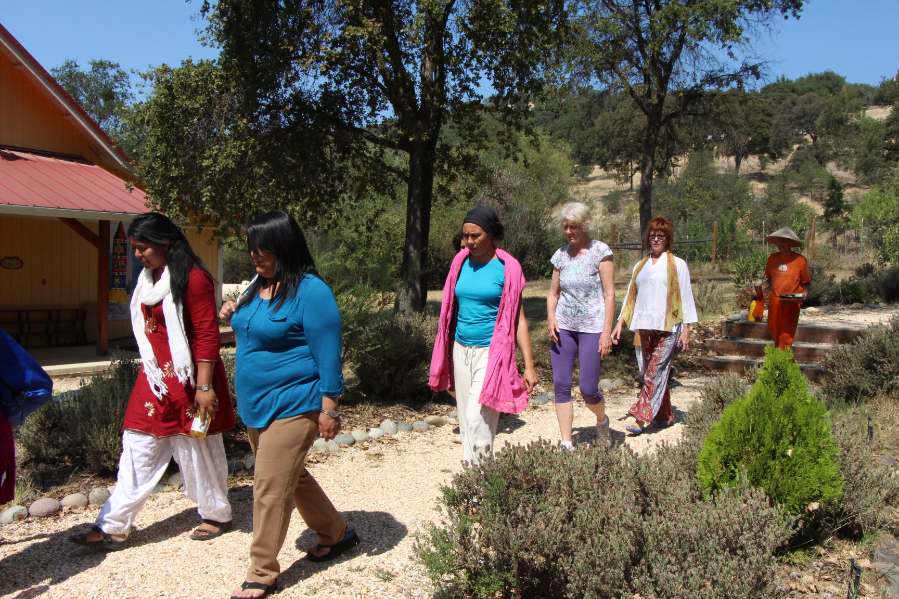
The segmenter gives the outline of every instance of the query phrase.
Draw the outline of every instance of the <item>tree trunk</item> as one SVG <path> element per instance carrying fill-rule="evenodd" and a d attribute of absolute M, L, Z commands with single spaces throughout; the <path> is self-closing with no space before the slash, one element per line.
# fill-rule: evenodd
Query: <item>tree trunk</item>
<path fill-rule="evenodd" d="M 410 149 L 409 166 L 409 180 L 407 190 L 406 225 L 400 287 L 397 295 L 396 308 L 398 312 L 408 315 L 424 310 L 426 303 L 426 272 L 434 173 L 436 140 L 414 143 Z"/>
<path fill-rule="evenodd" d="M 740 152 L 736 152 L 734 156 L 735 166 L 735 174 L 739 176 L 741 165 L 743 158 L 742 154 Z"/>
<path fill-rule="evenodd" d="M 647 250 L 645 236 L 649 222 L 653 218 L 652 207 L 652 190 L 655 167 L 655 157 L 660 127 L 660 120 L 652 115 L 647 117 L 647 124 L 642 145 L 642 153 L 640 165 L 641 179 L 639 189 L 639 202 L 640 232 L 644 250 Z"/>

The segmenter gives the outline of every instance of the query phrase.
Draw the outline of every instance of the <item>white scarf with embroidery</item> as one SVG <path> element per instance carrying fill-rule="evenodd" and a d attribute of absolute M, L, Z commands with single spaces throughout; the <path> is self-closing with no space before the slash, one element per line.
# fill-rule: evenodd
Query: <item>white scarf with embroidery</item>
<path fill-rule="evenodd" d="M 139 276 L 131 300 L 130 308 L 133 332 L 137 342 L 144 371 L 153 394 L 161 400 L 168 391 L 163 372 L 157 362 L 154 352 L 146 334 L 144 313 L 140 305 L 156 306 L 161 300 L 174 372 L 181 384 L 195 385 L 195 377 L 193 361 L 184 326 L 182 305 L 175 303 L 171 294 L 169 268 L 165 267 L 159 280 L 154 283 L 151 269 L 144 268 Z"/>

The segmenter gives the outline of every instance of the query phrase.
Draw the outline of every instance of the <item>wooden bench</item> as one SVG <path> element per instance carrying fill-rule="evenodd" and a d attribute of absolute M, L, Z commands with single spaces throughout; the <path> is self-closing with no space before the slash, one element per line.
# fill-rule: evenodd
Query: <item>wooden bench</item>
<path fill-rule="evenodd" d="M 0 307 L 0 325 L 21 344 L 25 347 L 81 345 L 86 344 L 86 333 L 85 328 L 86 312 L 83 308 L 67 306 L 41 306 L 37 307 Z"/>

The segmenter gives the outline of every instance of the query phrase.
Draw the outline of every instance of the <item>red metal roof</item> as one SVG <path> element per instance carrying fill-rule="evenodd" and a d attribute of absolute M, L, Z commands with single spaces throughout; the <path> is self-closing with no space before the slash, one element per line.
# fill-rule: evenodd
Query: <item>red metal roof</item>
<path fill-rule="evenodd" d="M 127 172 L 132 170 L 129 164 L 130 158 L 93 119 L 43 67 L 0 22 L 0 48 L 5 47 L 17 61 L 21 61 L 26 67 L 36 81 L 46 89 L 55 100 L 61 104 L 63 108 L 73 115 L 81 127 L 102 146 L 118 165 Z"/>
<path fill-rule="evenodd" d="M 147 212 L 145 193 L 136 187 L 128 188 L 127 182 L 94 164 L 78 159 L 33 153 L 22 150 L 0 148 L 0 209 L 12 207 L 34 208 L 36 213 L 51 210 L 136 214 Z"/>

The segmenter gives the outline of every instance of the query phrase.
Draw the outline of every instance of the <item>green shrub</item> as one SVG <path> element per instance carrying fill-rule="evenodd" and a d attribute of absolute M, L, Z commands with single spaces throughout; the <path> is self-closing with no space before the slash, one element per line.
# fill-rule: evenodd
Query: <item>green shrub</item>
<path fill-rule="evenodd" d="M 710 431 L 699 454 L 698 479 L 706 492 L 715 492 L 744 480 L 754 486 L 761 488 L 790 514 L 800 516 L 813 503 L 824 506 L 834 503 L 841 497 L 843 482 L 839 474 L 837 448 L 831 435 L 829 415 L 825 404 L 812 396 L 807 381 L 789 351 L 767 348 L 764 366 L 759 370 L 756 381 L 746 396 L 730 404 L 724 411 L 720 420 Z"/>
<path fill-rule="evenodd" d="M 896 339 L 899 334 L 899 317 L 894 317 L 887 326 L 873 327 L 852 343 L 839 346 L 829 353 L 822 364 L 825 373 L 822 382 L 823 396 L 830 405 L 863 403 L 882 392 L 899 391 L 899 344 Z"/>
<path fill-rule="evenodd" d="M 756 251 L 739 257 L 734 258 L 729 265 L 729 269 L 731 280 L 738 290 L 758 283 L 762 280 L 764 273 L 767 257 L 764 252 Z"/>
<path fill-rule="evenodd" d="M 875 275 L 878 295 L 882 301 L 892 303 L 899 302 L 899 265 L 895 265 L 884 269 Z"/>
<path fill-rule="evenodd" d="M 17 439 L 25 451 L 25 460 L 34 463 L 48 465 L 72 464 L 96 473 L 115 473 L 122 449 L 121 442 L 121 432 L 125 409 L 138 373 L 138 362 L 120 357 L 115 357 L 109 370 L 94 376 L 66 398 L 48 403 L 28 418 L 17 433 Z"/>
<path fill-rule="evenodd" d="M 790 528 L 783 514 L 758 490 L 731 489 L 710 500 L 704 500 L 691 472 L 679 468 L 670 447 L 662 447 L 653 455 L 637 456 L 629 451 L 609 451 L 597 448 L 561 453 L 545 441 L 506 449 L 479 466 L 462 471 L 442 493 L 443 522 L 428 529 L 417 545 L 418 556 L 439 588 L 438 597 L 615 597 L 630 596 L 683 598 L 704 597 L 771 597 L 775 592 L 773 575 L 776 563 L 772 553 L 789 536 Z"/>
<path fill-rule="evenodd" d="M 873 303 L 878 299 L 878 291 L 876 285 L 876 280 L 873 276 L 867 278 L 851 276 L 846 279 L 836 281 L 831 277 L 828 281 L 828 285 L 821 290 L 820 297 L 820 304 L 840 304 Z"/>
<path fill-rule="evenodd" d="M 368 399 L 412 403 L 430 398 L 431 392 L 427 385 L 428 370 L 436 324 L 435 319 L 422 315 L 407 317 L 396 313 L 392 308 L 389 295 L 362 288 L 358 288 L 338 295 L 344 329 L 344 360 L 353 370 L 358 378 L 358 388 Z"/>

